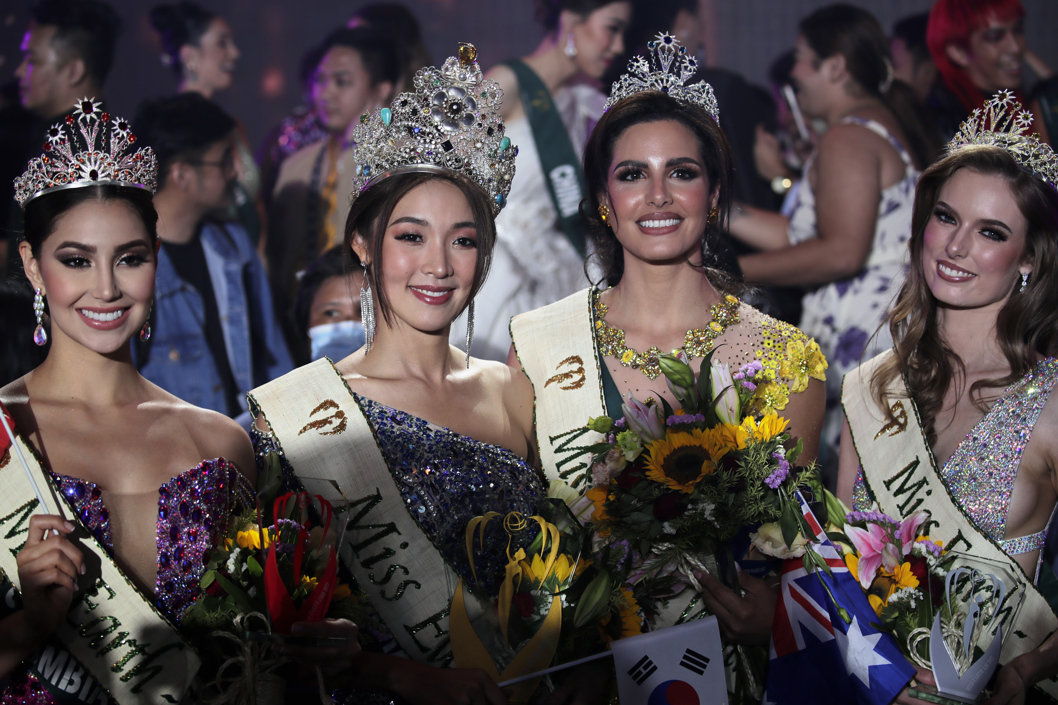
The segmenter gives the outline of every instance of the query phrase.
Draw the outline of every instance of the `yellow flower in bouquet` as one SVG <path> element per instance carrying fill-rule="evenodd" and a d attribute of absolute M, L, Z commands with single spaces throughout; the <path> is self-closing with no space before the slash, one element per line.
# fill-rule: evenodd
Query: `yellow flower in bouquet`
<path fill-rule="evenodd" d="M 740 425 L 721 423 L 712 430 L 719 435 L 722 451 L 717 460 L 731 450 L 742 450 L 746 448 L 747 443 L 749 436 L 745 428 Z"/>
<path fill-rule="evenodd" d="M 772 413 L 763 416 L 759 423 L 751 416 L 747 416 L 744 420 L 742 426 L 747 435 L 760 442 L 765 442 L 777 436 L 785 430 L 789 426 L 789 421 Z"/>
<path fill-rule="evenodd" d="M 550 571 L 546 570 L 546 564 L 539 553 L 535 553 L 531 561 L 523 559 L 518 562 L 522 572 L 522 579 L 528 581 L 534 588 L 542 584 L 549 578 L 554 576 L 560 584 L 565 582 L 574 570 L 574 564 L 568 555 L 564 553 L 559 555 L 551 566 Z M 523 591 L 533 588 L 522 587 Z"/>
<path fill-rule="evenodd" d="M 663 438 L 647 445 L 646 477 L 670 488 L 689 494 L 693 492 L 696 484 L 703 478 L 714 472 L 716 466 L 713 455 L 720 447 L 715 433 L 698 429 L 691 431 L 671 431 Z"/>
<path fill-rule="evenodd" d="M 613 611 L 607 612 L 598 622 L 599 631 L 604 641 L 608 643 L 615 640 L 637 635 L 642 633 L 642 623 L 638 613 L 639 606 L 632 592 L 626 588 L 621 588 L 621 599 L 618 609 L 618 617 L 620 621 L 620 632 L 615 636 L 608 627 L 613 617 Z"/>
<path fill-rule="evenodd" d="M 255 525 L 250 525 L 246 530 L 238 531 L 236 537 L 236 541 L 239 547 L 246 549 L 262 549 L 261 541 L 262 535 L 264 540 L 264 548 L 270 548 L 272 541 L 268 528 L 260 529 Z"/>

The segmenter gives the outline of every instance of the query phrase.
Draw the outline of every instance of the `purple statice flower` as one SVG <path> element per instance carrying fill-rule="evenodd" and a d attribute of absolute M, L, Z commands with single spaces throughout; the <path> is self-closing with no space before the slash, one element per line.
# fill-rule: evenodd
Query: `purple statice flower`
<path fill-rule="evenodd" d="M 869 523 L 882 524 L 899 525 L 900 522 L 882 513 L 874 511 L 853 511 L 846 514 L 846 523 Z"/>
<path fill-rule="evenodd" d="M 623 417 L 618 419 L 614 421 L 614 426 L 619 429 L 624 429 L 626 425 Z"/>
<path fill-rule="evenodd" d="M 781 451 L 776 451 L 772 456 L 778 460 L 778 468 L 765 479 L 765 483 L 772 489 L 776 489 L 785 481 L 789 474 L 790 469 L 790 465 Z"/>
<path fill-rule="evenodd" d="M 673 414 L 666 419 L 666 423 L 668 426 L 672 426 L 697 423 L 704 423 L 705 419 L 704 414 L 696 414 L 692 415 L 688 414 L 678 415 Z"/>
<path fill-rule="evenodd" d="M 747 381 L 755 377 L 763 368 L 762 362 L 755 360 L 742 366 L 732 377 L 734 379 Z M 745 386 L 745 381 L 742 385 Z"/>
<path fill-rule="evenodd" d="M 757 385 L 747 380 L 740 382 L 744 388 L 752 392 L 756 390 Z"/>
<path fill-rule="evenodd" d="M 917 541 L 915 545 L 923 547 L 927 551 L 935 557 L 940 557 L 942 551 L 941 547 L 931 541 L 921 540 L 922 541 Z"/>

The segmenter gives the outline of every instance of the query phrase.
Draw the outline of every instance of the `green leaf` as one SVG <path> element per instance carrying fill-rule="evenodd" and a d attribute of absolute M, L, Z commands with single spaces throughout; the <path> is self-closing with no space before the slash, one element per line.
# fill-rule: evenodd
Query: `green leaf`
<path fill-rule="evenodd" d="M 263 568 L 253 555 L 247 556 L 247 566 L 251 575 L 255 576 L 259 576 L 263 575 Z"/>
<path fill-rule="evenodd" d="M 218 573 L 216 579 L 225 591 L 236 603 L 241 612 L 252 612 L 258 610 L 258 606 L 254 604 L 252 598 L 240 587 L 224 576 Z"/>
<path fill-rule="evenodd" d="M 666 421 L 669 417 L 674 415 L 674 411 L 671 405 L 664 397 L 659 394 L 658 397 L 660 399 L 662 407 L 664 414 L 664 418 Z"/>
<path fill-rule="evenodd" d="M 212 570 L 208 570 L 204 572 L 204 573 L 200 582 L 200 586 L 203 590 L 209 587 L 213 583 L 216 576 L 216 572 Z"/>
<path fill-rule="evenodd" d="M 791 505 L 787 505 L 783 509 L 779 522 L 783 538 L 787 546 L 793 546 L 799 531 L 799 525 L 797 521 L 796 514 L 793 510 Z"/>

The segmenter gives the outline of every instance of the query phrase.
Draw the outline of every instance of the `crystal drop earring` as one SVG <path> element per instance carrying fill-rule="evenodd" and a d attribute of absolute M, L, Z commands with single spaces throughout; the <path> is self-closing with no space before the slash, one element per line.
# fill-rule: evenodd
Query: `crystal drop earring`
<path fill-rule="evenodd" d="M 370 351 L 373 341 L 375 333 L 375 313 L 373 295 L 369 280 L 368 269 L 367 263 L 361 262 L 363 269 L 363 275 L 361 289 L 361 313 L 366 335 L 366 352 Z"/>
<path fill-rule="evenodd" d="M 473 336 L 474 322 L 474 300 L 472 299 L 467 309 L 467 316 L 466 349 L 466 365 L 469 370 L 470 361 Z"/>
<path fill-rule="evenodd" d="M 34 343 L 38 346 L 42 346 L 46 344 L 48 340 L 47 333 L 43 326 L 44 298 L 43 294 L 40 288 L 36 288 L 33 304 L 33 309 L 36 319 L 37 324 L 33 336 Z"/>
<path fill-rule="evenodd" d="M 568 58 L 573 59 L 578 55 L 578 51 L 574 39 L 573 33 L 571 32 L 567 34 L 567 40 L 564 49 L 564 53 Z"/>
<path fill-rule="evenodd" d="M 150 321 L 153 310 L 153 299 L 149 307 L 148 316 L 144 324 L 139 333 L 139 340 L 145 343 L 151 339 L 152 330 Z"/>
<path fill-rule="evenodd" d="M 1029 275 L 1028 273 L 1021 273 L 1021 282 L 1018 294 L 1024 292 L 1027 286 Z"/>

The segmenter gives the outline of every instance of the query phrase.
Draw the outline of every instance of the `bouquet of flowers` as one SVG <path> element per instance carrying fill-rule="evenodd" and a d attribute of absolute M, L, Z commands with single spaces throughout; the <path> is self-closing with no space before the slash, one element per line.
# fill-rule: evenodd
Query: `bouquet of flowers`
<path fill-rule="evenodd" d="M 799 485 L 819 485 L 814 470 L 795 467 L 802 444 L 786 449 L 788 421 L 768 410 L 762 396 L 768 382 L 760 362 L 752 362 L 731 373 L 727 365 L 712 362 L 712 352 L 702 362 L 697 380 L 684 356 L 661 355 L 661 366 L 669 388 L 682 407 L 674 411 L 666 400 L 641 402 L 630 395 L 622 406 L 623 418 L 591 418 L 587 427 L 606 436 L 603 441 L 586 449 L 593 454 L 590 470 L 592 488 L 585 495 L 593 504 L 592 521 L 597 535 L 595 557 L 599 571 L 595 580 L 606 586 L 587 590 L 598 599 L 583 599 L 577 609 L 577 623 L 592 621 L 609 606 L 604 597 L 626 589 L 649 621 L 657 615 L 659 607 L 689 584 L 698 588 L 694 572 L 708 569 L 731 587 L 737 584 L 732 569 L 733 557 L 722 566 L 715 559 L 740 532 L 748 531 L 753 546 L 768 557 L 785 558 L 804 555 L 810 534 L 793 493 Z"/>
<path fill-rule="evenodd" d="M 936 612 L 943 602 L 944 582 L 950 567 L 940 543 L 931 541 L 928 535 L 920 533 L 930 522 L 928 511 L 919 511 L 899 520 L 877 511 L 850 512 L 831 494 L 828 498 L 828 510 L 837 505 L 842 511 L 827 511 L 831 522 L 841 528 L 827 533 L 836 547 L 840 551 L 851 574 L 859 583 L 879 619 L 876 628 L 893 635 L 902 651 L 912 662 L 929 669 L 930 659 L 928 637 Z"/>

